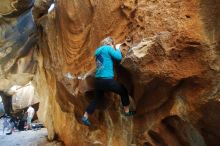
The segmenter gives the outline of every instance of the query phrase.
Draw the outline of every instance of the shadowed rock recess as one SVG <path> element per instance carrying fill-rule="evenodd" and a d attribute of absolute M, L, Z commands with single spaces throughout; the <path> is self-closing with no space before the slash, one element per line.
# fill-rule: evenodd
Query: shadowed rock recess
<path fill-rule="evenodd" d="M 220 116 L 219 112 L 220 106 L 220 1 L 214 0 L 86 0 L 1 0 L 0 11 L 0 91 L 4 98 L 10 97 L 9 89 L 14 85 L 24 85 L 31 81 L 34 86 L 40 101 L 38 116 L 48 129 L 48 136 L 49 140 L 58 139 L 68 146 L 188 146 L 220 146 Z M 99 46 L 99 42 L 106 36 L 112 36 L 117 43 L 124 42 L 122 49 L 124 58 L 120 65 L 116 65 L 116 77 L 119 81 L 123 82 L 129 91 L 133 107 L 138 111 L 135 117 L 124 117 L 122 107 L 118 96 L 113 94 L 106 94 L 91 119 L 95 127 L 89 128 L 80 123 L 80 118 L 89 102 L 94 97 L 93 86 L 95 63 L 94 54 L 95 48 Z M 56 3 L 54 10 L 48 13 L 48 9 L 52 3 Z"/>

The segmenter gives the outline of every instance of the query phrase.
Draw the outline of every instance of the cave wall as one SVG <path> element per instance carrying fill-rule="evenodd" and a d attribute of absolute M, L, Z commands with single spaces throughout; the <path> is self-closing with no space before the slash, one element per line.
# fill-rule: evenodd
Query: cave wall
<path fill-rule="evenodd" d="M 42 48 L 48 48 L 42 51 L 43 59 L 43 65 L 46 69 L 46 79 L 49 83 L 50 89 L 53 93 L 48 100 L 53 102 L 47 112 L 54 111 L 57 115 L 51 115 L 52 121 L 53 129 L 51 138 L 57 136 L 67 145 L 132 145 L 208 145 L 219 144 L 218 137 L 219 134 L 214 130 L 219 119 L 217 115 L 210 116 L 210 122 L 206 121 L 206 115 L 204 111 L 208 111 L 210 102 L 217 105 L 219 96 L 219 85 L 218 81 L 219 73 L 219 56 L 218 52 L 219 42 L 218 12 L 219 2 L 215 1 L 180 1 L 176 0 L 168 1 L 164 0 L 160 1 L 155 0 L 143 1 L 145 0 L 103 1 L 77 1 L 57 0 L 55 11 L 46 16 L 39 21 L 42 31 Z M 103 106 L 101 106 L 91 118 L 92 123 L 95 125 L 95 129 L 90 129 L 80 124 L 80 117 L 89 101 L 93 98 L 92 89 L 92 85 L 89 80 L 92 76 L 92 72 L 94 68 L 94 60 L 93 55 L 95 48 L 99 46 L 99 41 L 106 36 L 112 36 L 117 42 L 124 42 L 123 49 L 124 59 L 119 67 L 117 67 L 117 78 L 126 85 L 132 98 L 132 106 L 137 109 L 137 115 L 133 118 L 128 119 L 123 116 L 121 111 L 119 99 L 115 96 L 108 98 L 105 97 L 106 104 L 103 100 Z M 72 79 L 64 76 L 69 72 L 73 75 Z M 77 140 L 75 139 L 88 139 L 85 141 Z M 62 128 L 59 127 L 65 123 Z"/>
<path fill-rule="evenodd" d="M 3 0 L 0 7 L 0 91 L 3 96 L 4 102 L 5 111 L 7 114 L 11 114 L 11 112 L 22 108 L 35 103 L 39 100 L 32 98 L 31 93 L 27 96 L 24 94 L 15 94 L 18 92 L 32 80 L 36 71 L 37 67 L 37 60 L 35 55 L 35 46 L 38 40 L 37 33 L 36 25 L 33 18 L 32 12 L 32 8 L 34 4 L 34 0 L 15 1 Z M 15 88 L 12 90 L 13 86 Z"/>
<path fill-rule="evenodd" d="M 45 1 L 38 0 L 34 1 L 17 1 L 15 7 L 9 7 L 10 1 L 4 0 L 4 7 L 0 10 L 1 18 L 1 54 L 1 76 L 0 89 L 6 93 L 12 84 L 24 84 L 33 79 L 40 102 L 38 117 L 46 126 L 48 130 L 48 136 L 50 140 L 58 138 L 67 145 L 102 145 L 125 146 L 129 145 L 158 146 L 187 146 L 220 145 L 218 126 L 220 118 L 217 112 L 219 107 L 220 89 L 219 79 L 220 63 L 219 55 L 220 33 L 220 16 L 219 12 L 220 4 L 217 0 L 189 0 L 185 1 L 175 0 L 125 0 L 121 1 L 117 0 L 102 1 L 98 0 L 55 0 L 55 10 L 47 14 L 47 10 L 53 1 L 49 0 Z M 86 107 L 93 97 L 93 84 L 95 63 L 93 54 L 100 41 L 107 36 L 112 36 L 117 43 L 124 42 L 122 47 L 124 59 L 116 68 L 117 79 L 124 83 L 130 94 L 133 108 L 137 109 L 137 115 L 130 118 L 124 117 L 118 96 L 111 94 L 106 95 L 91 119 L 94 126 L 89 128 L 81 124 L 80 119 Z M 5 48 L 10 48 L 7 54 L 3 54 Z M 33 7 L 33 18 L 31 12 L 31 7 Z"/>

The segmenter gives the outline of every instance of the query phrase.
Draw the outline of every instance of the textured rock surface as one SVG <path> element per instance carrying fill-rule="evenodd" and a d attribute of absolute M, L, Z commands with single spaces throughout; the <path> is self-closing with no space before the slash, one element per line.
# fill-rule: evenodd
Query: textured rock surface
<path fill-rule="evenodd" d="M 1 42 L 0 43 L 0 67 L 1 65 L 0 72 L 1 76 L 0 81 L 1 82 L 0 89 L 4 91 L 9 89 L 12 85 L 19 84 L 26 84 L 33 76 L 32 74 L 34 73 L 36 61 L 34 60 L 33 51 L 33 44 L 36 43 L 36 35 L 35 31 L 36 31 L 34 22 L 32 18 L 31 6 L 35 3 L 31 0 L 21 1 L 16 1 L 12 2 L 7 0 L 4 0 L 1 8 L 0 17 L 1 15 L 0 22 L 1 22 L 0 29 L 1 34 L 0 37 Z"/>
<path fill-rule="evenodd" d="M 9 102 L 13 102 L 14 109 L 23 108 L 29 104 L 38 102 L 36 98 L 32 97 L 33 96 L 32 89 L 25 89 L 30 93 L 26 93 L 30 95 L 28 95 L 21 93 L 26 87 L 17 91 L 11 91 L 12 86 L 21 88 L 31 80 L 32 80 L 35 72 L 36 71 L 37 61 L 34 55 L 34 46 L 37 41 L 36 27 L 33 18 L 31 9 L 34 4 L 34 0 L 15 1 L 11 1 L 5 0 L 0 2 L 3 4 L 0 7 L 0 90 L 3 97 L 6 108 L 6 112 L 10 113 L 12 109 L 12 104 Z M 15 97 L 11 100 L 14 93 L 16 93 Z M 19 99 L 19 102 L 14 99 Z"/>
<path fill-rule="evenodd" d="M 31 37 L 34 30 L 33 19 L 28 17 L 27 21 L 17 21 L 32 12 L 23 10 L 29 9 L 33 1 L 24 1 L 24 8 L 16 9 L 8 6 L 10 1 L 4 0 L 4 7 L 0 12 L 2 16 L 1 21 L 6 19 L 14 22 L 17 26 L 2 30 L 3 26 L 9 26 L 9 23 L 1 23 L 1 33 L 8 29 L 14 37 L 8 35 L 1 35 L 1 58 L 1 90 L 7 91 L 12 84 L 23 84 L 32 79 L 39 97 L 40 105 L 38 113 L 40 120 L 44 122 L 48 129 L 49 139 L 59 138 L 67 145 L 102 145 L 125 146 L 129 145 L 158 146 L 186 146 L 220 145 L 220 139 L 219 127 L 220 117 L 217 112 L 219 108 L 220 88 L 219 80 L 220 64 L 219 50 L 220 38 L 220 3 L 216 0 L 190 0 L 186 1 L 174 0 L 125 0 L 121 1 L 117 0 L 100 1 L 96 0 L 56 0 L 55 10 L 47 15 L 46 10 L 53 1 L 45 1 L 37 0 L 33 9 L 35 21 L 37 25 L 39 42 L 32 52 L 32 47 L 24 47 L 24 44 L 31 44 L 37 36 Z M 80 117 L 88 103 L 94 96 L 93 91 L 93 71 L 95 66 L 93 54 L 100 41 L 110 34 L 117 42 L 124 42 L 123 48 L 124 60 L 116 68 L 117 78 L 126 85 L 130 93 L 133 107 L 137 109 L 137 115 L 131 119 L 123 116 L 119 98 L 115 95 L 107 94 L 90 120 L 96 125 L 90 129 L 80 123 Z M 29 28 L 21 33 L 10 29 L 19 27 L 19 22 L 28 23 Z M 25 68 L 24 64 L 18 64 L 15 71 L 13 65 L 21 59 L 29 59 L 33 64 Z M 17 52 L 9 58 L 2 53 L 7 46 L 11 46 L 8 53 Z M 19 49 L 30 52 L 20 56 Z M 27 36 L 21 41 L 13 39 L 23 36 Z M 19 43 L 13 47 L 10 42 Z M 33 62 L 37 58 L 37 67 Z M 25 78 L 19 77 L 25 73 Z"/>
<path fill-rule="evenodd" d="M 16 85 L 11 87 L 9 90 L 9 92 L 13 93 L 12 96 L 12 104 L 13 110 L 17 110 L 22 109 L 29 106 L 30 105 L 31 105 L 35 104 L 39 102 L 38 100 L 38 96 L 36 94 L 34 87 L 31 82 L 29 83 L 24 86 L 16 86 Z"/>

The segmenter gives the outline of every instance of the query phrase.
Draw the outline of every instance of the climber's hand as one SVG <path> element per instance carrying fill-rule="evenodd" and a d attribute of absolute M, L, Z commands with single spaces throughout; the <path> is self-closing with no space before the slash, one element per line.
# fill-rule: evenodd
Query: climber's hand
<path fill-rule="evenodd" d="M 115 48 L 117 49 L 115 50 L 120 50 L 120 48 L 121 44 L 116 44 Z"/>

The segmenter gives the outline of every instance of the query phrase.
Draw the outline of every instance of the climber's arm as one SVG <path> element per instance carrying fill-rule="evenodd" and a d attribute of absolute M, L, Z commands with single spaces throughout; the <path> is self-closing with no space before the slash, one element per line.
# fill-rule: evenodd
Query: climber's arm
<path fill-rule="evenodd" d="M 109 46 L 108 51 L 112 58 L 113 58 L 118 61 L 121 61 L 122 59 L 122 55 L 120 49 L 114 49 L 114 48 Z"/>

